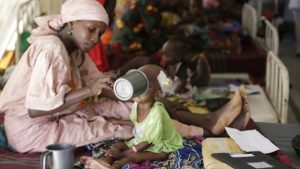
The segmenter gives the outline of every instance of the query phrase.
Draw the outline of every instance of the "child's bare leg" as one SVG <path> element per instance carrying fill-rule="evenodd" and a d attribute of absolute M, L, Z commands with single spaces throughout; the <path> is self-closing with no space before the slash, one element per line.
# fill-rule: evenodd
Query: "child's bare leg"
<path fill-rule="evenodd" d="M 106 152 L 105 157 L 105 162 L 111 165 L 114 162 L 112 161 L 118 160 L 124 157 L 123 151 L 129 148 L 128 147 L 124 142 L 119 141 L 119 142 L 116 143 L 112 145 L 112 147 Z"/>
<path fill-rule="evenodd" d="M 84 166 L 84 168 L 93 169 L 110 169 L 111 167 L 112 166 L 108 164 L 103 161 L 104 160 L 98 159 L 94 159 L 93 157 L 83 156 L 80 159 L 81 162 Z"/>
<path fill-rule="evenodd" d="M 112 168 L 117 169 L 119 169 L 126 164 L 130 162 L 136 163 L 140 163 L 149 160 L 149 161 L 160 160 L 165 160 L 168 156 L 168 154 L 166 153 L 161 153 L 143 152 L 138 152 L 136 153 L 128 154 L 128 156 L 121 159 L 122 160 L 116 161 L 112 164 Z"/>
<path fill-rule="evenodd" d="M 171 117 L 181 122 L 189 125 L 193 125 L 201 127 L 202 127 L 207 131 L 203 131 L 205 136 L 208 134 L 213 135 L 218 135 L 224 132 L 226 126 L 229 126 L 239 114 L 241 112 L 242 104 L 242 99 L 239 91 L 237 89 L 232 99 L 225 105 L 215 112 L 203 115 L 199 114 L 192 113 L 187 109 L 182 108 L 182 106 L 179 106 L 174 103 L 171 103 L 167 101 L 163 101 Z"/>
<path fill-rule="evenodd" d="M 241 112 L 232 123 L 230 126 L 230 127 L 240 129 L 238 130 L 242 130 L 245 129 L 250 119 L 250 114 L 248 100 L 247 96 L 242 96 L 242 110 Z"/>

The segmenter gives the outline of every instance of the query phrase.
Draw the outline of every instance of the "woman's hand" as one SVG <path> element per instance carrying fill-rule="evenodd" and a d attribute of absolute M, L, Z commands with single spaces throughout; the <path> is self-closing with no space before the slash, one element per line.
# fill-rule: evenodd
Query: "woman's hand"
<path fill-rule="evenodd" d="M 91 96 L 97 95 L 101 94 L 101 93 L 103 89 L 112 90 L 113 83 L 115 78 L 112 75 L 108 74 L 102 74 L 104 75 L 100 77 L 102 78 L 100 78 L 94 83 L 89 87 L 91 94 Z"/>
<path fill-rule="evenodd" d="M 115 79 L 119 77 L 118 76 L 117 71 L 113 70 L 111 71 L 110 71 L 102 73 L 103 76 L 110 76 L 113 80 L 117 80 Z"/>

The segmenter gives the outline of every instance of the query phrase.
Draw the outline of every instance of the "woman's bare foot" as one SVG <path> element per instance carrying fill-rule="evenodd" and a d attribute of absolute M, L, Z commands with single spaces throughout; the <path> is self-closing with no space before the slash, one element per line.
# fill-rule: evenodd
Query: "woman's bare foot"
<path fill-rule="evenodd" d="M 111 169 L 112 167 L 111 165 L 104 160 L 102 159 L 94 159 L 93 157 L 83 156 L 80 159 L 81 163 L 83 164 L 85 168 L 92 169 Z"/>
<path fill-rule="evenodd" d="M 217 111 L 212 113 L 211 116 L 212 114 L 210 125 L 210 130 L 211 134 L 216 135 L 218 135 L 224 132 L 225 128 L 225 127 L 230 126 L 236 117 L 240 114 L 242 107 L 242 97 L 238 89 L 237 88 L 234 95 L 230 101 L 218 110 Z"/>
<path fill-rule="evenodd" d="M 230 127 L 235 128 L 240 130 L 244 130 L 246 127 L 250 119 L 250 114 L 248 100 L 247 96 L 242 95 L 242 108 L 241 112 L 232 123 L 230 126 Z"/>

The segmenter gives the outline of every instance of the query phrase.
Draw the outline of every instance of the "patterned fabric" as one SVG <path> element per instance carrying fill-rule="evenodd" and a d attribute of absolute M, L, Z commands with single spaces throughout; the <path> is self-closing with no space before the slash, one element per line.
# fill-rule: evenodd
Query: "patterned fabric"
<path fill-rule="evenodd" d="M 176 152 L 170 153 L 168 159 L 164 161 L 146 161 L 140 164 L 135 164 L 131 163 L 126 165 L 121 168 L 123 169 L 154 169 L 158 168 L 163 169 L 175 169 L 182 168 L 180 169 L 186 168 L 186 169 L 190 168 L 195 169 L 201 169 L 203 165 L 202 156 L 201 143 L 203 139 L 202 137 L 197 137 L 189 139 L 184 139 L 184 148 L 180 149 Z M 94 158 L 103 158 L 106 151 L 106 150 L 110 148 L 110 146 L 116 142 L 116 140 L 112 140 L 108 141 L 104 141 L 96 144 L 91 144 L 86 147 L 91 150 Z M 78 163 L 77 164 L 77 166 L 81 166 Z"/>

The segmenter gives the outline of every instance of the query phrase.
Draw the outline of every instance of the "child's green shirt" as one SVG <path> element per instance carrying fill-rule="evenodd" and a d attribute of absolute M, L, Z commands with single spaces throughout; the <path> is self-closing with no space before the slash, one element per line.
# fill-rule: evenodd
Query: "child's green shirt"
<path fill-rule="evenodd" d="M 183 147 L 183 141 L 181 136 L 176 130 L 170 117 L 163 104 L 157 101 L 154 104 L 147 117 L 141 122 L 137 122 L 137 110 L 138 104 L 136 101 L 134 104 L 131 111 L 130 118 L 134 125 L 135 126 L 133 130 L 134 138 L 127 142 L 127 145 L 130 147 L 137 144 L 145 141 L 153 145 L 146 150 L 155 153 L 164 152 L 168 153 L 173 152 Z"/>

